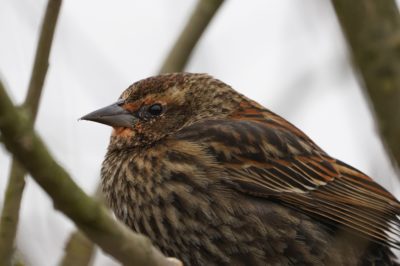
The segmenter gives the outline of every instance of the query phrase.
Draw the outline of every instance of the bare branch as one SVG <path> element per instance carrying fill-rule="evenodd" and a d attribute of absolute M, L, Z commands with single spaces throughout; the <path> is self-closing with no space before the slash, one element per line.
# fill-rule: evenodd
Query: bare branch
<path fill-rule="evenodd" d="M 182 71 L 187 63 L 191 53 L 196 44 L 209 23 L 223 2 L 223 0 L 199 0 L 199 1 L 190 18 L 184 29 L 173 47 L 161 68 L 159 72 L 162 73 L 166 73 Z"/>
<path fill-rule="evenodd" d="M 355 66 L 359 71 L 365 94 L 369 100 L 371 108 L 374 113 L 381 137 L 396 169 L 400 166 L 400 59 L 400 18 L 398 8 L 394 0 L 363 0 L 359 1 L 337 0 L 332 0 L 332 2 L 351 51 Z"/>
<path fill-rule="evenodd" d="M 52 157 L 39 136 L 35 133 L 27 116 L 23 111 L 18 111 L 12 103 L 2 84 L 0 82 L 0 128 L 6 147 L 31 174 L 35 180 L 49 195 L 52 199 L 55 207 L 69 217 L 91 240 L 97 244 L 107 253 L 111 255 L 125 265 L 171 265 L 171 261 L 166 259 L 161 253 L 152 246 L 150 241 L 144 236 L 134 233 L 128 228 L 115 220 L 108 214 L 106 209 L 90 197 L 85 194 L 72 180 L 69 175 Z"/>
<path fill-rule="evenodd" d="M 12 265 L 12 261 L 15 247 L 14 248 L 14 244 L 17 228 L 19 217 L 19 213 L 21 200 L 23 192 L 25 186 L 25 182 L 24 177 L 26 173 L 24 169 L 20 166 L 16 159 L 12 159 L 11 169 L 5 194 L 2 212 L 1 216 L 0 231 L 0 265 Z"/>
<path fill-rule="evenodd" d="M 29 111 L 33 123 L 34 123 L 38 109 L 43 86 L 48 67 L 48 60 L 61 3 L 61 0 L 49 0 L 43 22 L 36 52 L 35 59 L 27 95 L 23 106 Z M 11 262 L 14 249 L 14 244 L 19 217 L 20 205 L 25 183 L 24 179 L 26 172 L 13 157 L 13 159 L 4 201 L 0 224 L 0 265 L 11 265 Z"/>
<path fill-rule="evenodd" d="M 49 0 L 47 6 L 45 15 L 42 26 L 37 48 L 36 52 L 35 59 L 27 94 L 25 101 L 24 106 L 29 112 L 33 119 L 35 120 L 38 109 L 40 98 L 42 91 L 43 86 L 49 65 L 49 61 L 48 61 L 53 39 L 54 34 L 62 1 L 60 0 Z"/>
<path fill-rule="evenodd" d="M 67 241 L 65 248 L 65 252 L 60 264 L 62 266 L 67 266 L 71 265 L 78 266 L 85 266 L 89 265 L 92 260 L 94 254 L 95 246 L 80 230 L 75 230 L 70 236 Z M 101 204 L 104 204 L 104 199 L 100 184 L 96 190 L 96 192 L 93 198 Z"/>
<path fill-rule="evenodd" d="M 70 236 L 65 247 L 65 254 L 59 266 L 72 266 L 70 265 L 79 266 L 85 266 L 91 263 L 94 251 L 94 244 L 80 231 L 76 229 Z"/>

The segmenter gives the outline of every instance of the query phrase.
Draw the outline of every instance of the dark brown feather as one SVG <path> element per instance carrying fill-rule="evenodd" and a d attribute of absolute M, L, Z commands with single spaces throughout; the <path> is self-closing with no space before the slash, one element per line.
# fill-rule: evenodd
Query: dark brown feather
<path fill-rule="evenodd" d="M 292 207 L 311 215 L 322 217 L 343 225 L 375 241 L 388 244 L 395 247 L 399 247 L 399 221 L 397 217 L 400 211 L 398 201 L 388 192 L 362 173 L 330 157 L 304 137 L 293 136 L 292 131 L 270 127 L 267 122 L 235 120 L 215 120 L 199 123 L 180 132 L 183 137 L 203 144 L 210 153 L 217 158 L 219 163 L 223 163 L 229 180 L 241 192 L 259 197 L 274 198 L 288 204 Z M 226 144 L 217 148 L 218 144 L 224 142 Z M 241 143 L 238 150 L 236 143 Z M 227 132 L 233 132 L 238 135 L 231 134 Z M 206 136 L 206 142 L 202 136 Z"/>

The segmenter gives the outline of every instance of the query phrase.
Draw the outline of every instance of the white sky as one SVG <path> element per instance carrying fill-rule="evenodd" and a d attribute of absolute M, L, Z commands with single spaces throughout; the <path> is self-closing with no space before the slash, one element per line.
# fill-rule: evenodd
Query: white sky
<path fill-rule="evenodd" d="M 222 80 L 241 92 L 289 120 L 305 132 L 330 154 L 367 173 L 391 191 L 397 192 L 398 184 L 378 137 L 366 103 L 348 61 L 345 46 L 332 8 L 327 0 L 288 0 L 248 1 L 230 0 L 224 4 L 204 36 L 198 44 L 187 68 L 191 72 L 206 72 Z M 161 63 L 183 26 L 195 4 L 195 0 L 147 1 L 64 0 L 51 54 L 50 65 L 37 122 L 37 129 L 58 161 L 70 172 L 76 182 L 88 193 L 92 193 L 99 179 L 100 166 L 108 141 L 110 129 L 99 124 L 76 121 L 84 114 L 113 102 L 126 87 L 135 81 L 152 75 L 157 72 Z M 17 104 L 24 100 L 29 79 L 40 26 L 46 3 L 44 0 L 0 0 L 0 76 L 7 86 L 10 94 Z M 18 235 L 18 246 L 31 266 L 56 265 L 61 258 L 64 242 L 73 225 L 61 214 L 53 209 L 51 201 L 29 177 L 23 200 L 21 219 Z M 0 146 L 0 195 L 3 195 L 9 170 L 10 158 L 4 149 Z M 96 258 L 95 265 L 110 265 L 110 260 L 102 256 Z"/>

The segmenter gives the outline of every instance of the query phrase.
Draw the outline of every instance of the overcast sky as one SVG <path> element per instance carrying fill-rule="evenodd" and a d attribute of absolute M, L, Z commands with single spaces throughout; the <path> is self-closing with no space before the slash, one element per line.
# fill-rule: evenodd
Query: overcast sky
<path fill-rule="evenodd" d="M 366 102 L 349 62 L 345 44 L 331 6 L 328 0 L 286 0 L 248 1 L 230 0 L 224 4 L 196 48 L 187 68 L 188 72 L 206 72 L 231 85 L 237 90 L 284 117 L 301 129 L 331 155 L 344 161 L 370 175 L 381 184 L 398 195 L 398 184 L 379 139 Z M 99 170 L 108 143 L 110 128 L 99 124 L 76 121 L 82 115 L 111 103 L 116 100 L 122 91 L 135 81 L 155 74 L 183 26 L 195 4 L 194 0 L 146 1 L 64 0 L 50 58 L 50 67 L 47 77 L 36 127 L 55 157 L 71 174 L 76 182 L 88 193 L 92 193 L 99 180 Z M 9 93 L 16 103 L 21 103 L 24 99 L 29 79 L 41 21 L 46 4 L 44 0 L 0 0 L 0 77 L 7 86 Z M 21 219 L 18 235 L 18 246 L 29 265 L 36 266 L 56 265 L 62 255 L 64 242 L 73 226 L 63 215 L 53 209 L 51 201 L 32 179 L 28 178 L 23 201 Z M 0 146 L 0 194 L 3 198 L 11 160 L 4 148 Z M 104 256 L 97 256 L 95 265 L 110 265 L 110 260 Z"/>

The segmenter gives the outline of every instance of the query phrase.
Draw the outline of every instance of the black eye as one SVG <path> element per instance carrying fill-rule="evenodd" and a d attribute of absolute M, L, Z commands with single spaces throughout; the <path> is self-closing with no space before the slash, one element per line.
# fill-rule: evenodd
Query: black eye
<path fill-rule="evenodd" d="M 149 113 L 154 116 L 159 116 L 162 112 L 163 110 L 162 105 L 157 103 L 158 104 L 154 104 L 149 107 L 148 110 Z"/>

